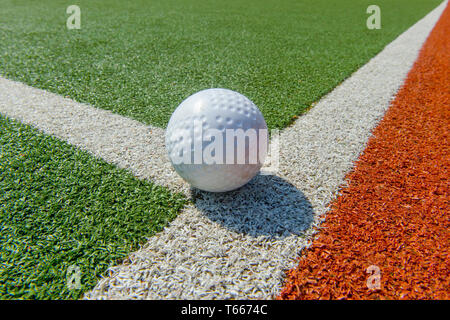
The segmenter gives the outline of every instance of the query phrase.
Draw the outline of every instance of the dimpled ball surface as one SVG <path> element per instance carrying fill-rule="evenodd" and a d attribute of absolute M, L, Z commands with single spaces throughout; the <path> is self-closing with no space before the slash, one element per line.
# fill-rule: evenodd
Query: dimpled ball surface
<path fill-rule="evenodd" d="M 246 160 L 245 164 L 228 163 L 218 164 L 214 163 L 208 164 L 202 159 L 200 163 L 185 163 L 186 161 L 179 162 L 180 157 L 184 152 L 182 147 L 183 143 L 190 147 L 185 148 L 189 154 L 191 161 L 194 156 L 194 139 L 201 139 L 199 143 L 203 149 L 212 142 L 199 137 L 198 131 L 194 135 L 194 121 L 196 130 L 201 126 L 203 135 L 207 135 L 207 129 L 217 129 L 223 133 L 223 153 L 226 157 L 225 129 L 256 129 L 258 142 L 263 138 L 259 134 L 261 129 L 267 130 L 267 126 L 262 114 L 255 104 L 243 95 L 232 90 L 215 88 L 204 90 L 193 94 L 181 103 L 171 116 L 166 131 L 166 146 L 169 157 L 177 173 L 192 186 L 201 190 L 213 192 L 224 192 L 236 189 L 244 185 L 257 175 L 265 159 L 258 158 L 256 163 L 249 163 L 248 156 L 249 152 L 254 152 L 258 147 L 257 143 L 245 143 Z M 234 140 L 235 150 L 237 145 Z M 178 161 L 173 161 L 177 157 Z"/>

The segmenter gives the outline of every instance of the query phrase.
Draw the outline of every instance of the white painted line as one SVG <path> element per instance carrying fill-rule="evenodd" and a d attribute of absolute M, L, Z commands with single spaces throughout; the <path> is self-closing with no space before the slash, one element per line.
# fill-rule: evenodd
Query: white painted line
<path fill-rule="evenodd" d="M 57 137 L 92 154 L 118 166 L 129 170 L 137 177 L 151 180 L 160 185 L 167 186 L 172 190 L 188 193 L 189 187 L 176 173 L 172 168 L 165 151 L 164 134 L 164 129 L 148 126 L 134 120 L 100 109 L 87 105 L 78 103 L 55 94 L 0 77 L 0 113 L 9 117 L 31 125 L 46 133 Z"/>

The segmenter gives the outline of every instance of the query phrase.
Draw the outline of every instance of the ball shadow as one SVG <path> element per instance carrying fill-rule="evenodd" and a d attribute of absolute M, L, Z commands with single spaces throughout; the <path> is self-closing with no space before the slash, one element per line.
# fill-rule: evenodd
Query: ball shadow
<path fill-rule="evenodd" d="M 230 230 L 254 237 L 263 236 L 283 238 L 293 234 L 299 235 L 309 228 L 313 220 L 314 212 L 311 204 L 302 192 L 287 181 L 277 176 L 265 175 L 258 175 L 246 185 L 237 190 L 224 193 L 216 193 L 201 191 L 192 187 L 191 191 L 195 200 L 195 206 L 207 217 L 211 220 L 222 225 Z"/>

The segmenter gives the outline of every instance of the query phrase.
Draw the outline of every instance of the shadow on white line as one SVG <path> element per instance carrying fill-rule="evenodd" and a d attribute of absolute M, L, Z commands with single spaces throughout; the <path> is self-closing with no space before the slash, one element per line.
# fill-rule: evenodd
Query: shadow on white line
<path fill-rule="evenodd" d="M 283 238 L 293 235 L 301 235 L 312 225 L 314 212 L 311 204 L 302 192 L 287 181 L 277 176 L 265 175 L 258 175 L 246 185 L 234 191 L 223 193 L 214 193 L 201 191 L 197 189 L 191 189 L 195 201 L 195 205 L 206 217 L 232 231 L 255 237 L 263 236 L 271 238 Z"/>

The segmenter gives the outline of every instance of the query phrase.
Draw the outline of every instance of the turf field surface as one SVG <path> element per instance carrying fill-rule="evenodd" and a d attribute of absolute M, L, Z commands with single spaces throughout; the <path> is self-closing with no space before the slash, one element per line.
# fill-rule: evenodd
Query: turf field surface
<path fill-rule="evenodd" d="M 193 206 L 186 207 L 170 226 L 150 239 L 145 248 L 132 254 L 133 264 L 114 266 L 111 276 L 101 281 L 86 297 L 93 299 L 105 298 L 190 299 L 267 299 L 279 294 L 288 267 L 298 265 L 297 257 L 300 251 L 309 245 L 315 230 L 319 227 L 328 210 L 328 205 L 344 182 L 345 174 L 352 169 L 353 163 L 364 149 L 374 127 L 383 116 L 417 57 L 419 51 L 445 7 L 443 3 L 386 47 L 383 51 L 341 84 L 292 125 L 280 133 L 280 166 L 276 177 L 259 176 L 243 188 L 229 194 L 218 194 L 198 193 Z"/>
<path fill-rule="evenodd" d="M 210 1 L 205 0 L 183 1 L 179 0 L 135 1 L 77 1 L 81 11 L 81 30 L 66 30 L 67 2 L 50 0 L 36 2 L 0 0 L 0 75 L 47 90 L 157 126 L 165 127 L 172 112 L 183 99 L 201 89 L 213 87 L 224 87 L 243 93 L 256 103 L 263 113 L 269 128 L 284 128 L 299 114 L 349 76 L 400 34 L 438 4 L 438 0 L 380 0 L 376 3 L 381 7 L 382 26 L 381 30 L 368 30 L 366 26 L 367 8 L 374 1 L 330 0 L 252 0 Z"/>
<path fill-rule="evenodd" d="M 150 250 L 145 251 L 145 250 L 139 252 L 138 256 L 133 256 L 138 258 L 128 270 L 121 269 L 119 268 L 124 268 L 123 266 L 113 269 L 118 272 L 122 278 L 123 282 L 119 283 L 113 281 L 121 280 L 116 278 L 113 280 L 108 279 L 108 281 L 103 283 L 100 287 L 95 289 L 98 290 L 93 292 L 89 294 L 89 297 L 121 297 L 142 296 L 139 294 L 144 293 L 145 296 L 150 298 L 149 293 L 156 295 L 162 295 L 166 294 L 166 298 L 168 293 L 174 296 L 182 297 L 183 295 L 189 297 L 189 295 L 198 297 L 202 297 L 205 293 L 209 294 L 208 288 L 204 287 L 194 287 L 192 283 L 187 282 L 189 275 L 184 268 L 184 266 L 189 265 L 193 259 L 189 260 L 191 258 L 196 258 L 196 256 L 192 255 L 186 260 L 179 260 L 179 258 L 186 258 L 186 255 L 180 254 L 177 249 L 182 249 L 182 251 L 187 250 L 189 253 L 191 250 L 195 250 L 192 252 L 200 252 L 193 246 L 192 239 L 193 241 L 192 235 L 195 234 L 197 242 L 195 243 L 206 244 L 205 250 L 212 243 L 208 243 L 208 241 L 203 242 L 203 240 L 207 240 L 207 237 L 202 237 L 207 234 L 210 238 L 213 234 L 217 238 L 217 231 L 225 233 L 223 239 L 230 239 L 231 236 L 232 241 L 227 244 L 232 246 L 230 247 L 237 248 L 237 252 L 233 252 L 241 257 L 240 261 L 234 261 L 234 263 L 232 259 L 226 261 L 228 268 L 222 269 L 216 269 L 221 272 L 222 279 L 213 279 L 213 280 L 218 281 L 224 285 L 223 289 L 228 290 L 225 292 L 232 292 L 236 295 L 233 297 L 241 297 L 246 295 L 244 294 L 254 294 L 254 296 L 267 297 L 267 293 L 277 291 L 277 289 L 273 282 L 274 275 L 278 275 L 280 269 L 276 269 L 276 273 L 270 272 L 267 268 L 263 268 L 266 274 L 270 274 L 269 280 L 264 279 L 264 274 L 258 270 L 250 270 L 250 274 L 254 274 L 248 279 L 249 274 L 248 274 L 246 269 L 241 267 L 247 265 L 248 265 L 250 261 L 254 261 L 252 259 L 256 258 L 256 264 L 257 266 L 259 261 L 263 267 L 267 266 L 263 263 L 270 262 L 269 266 L 274 262 L 271 256 L 267 261 L 267 255 L 264 259 L 263 255 L 267 253 L 267 248 L 274 244 L 277 244 L 276 239 L 274 241 L 265 237 L 263 242 L 259 239 L 253 238 L 251 234 L 250 235 L 246 234 L 242 235 L 238 232 L 236 235 L 236 231 L 240 231 L 236 229 L 236 224 L 230 225 L 230 221 L 234 220 L 228 216 L 226 212 L 220 212 L 214 216 L 213 214 L 211 217 L 211 210 L 207 218 L 212 218 L 216 219 L 212 222 L 205 218 L 204 213 L 206 213 L 201 211 L 199 215 L 195 215 L 199 212 L 191 209 L 193 207 L 189 207 L 186 214 L 180 219 L 176 219 L 178 222 L 178 224 L 175 224 L 173 228 L 169 228 L 161 237 L 153 242 L 150 242 Z M 369 109 L 372 105 L 370 104 L 365 105 L 364 111 L 366 112 L 361 120 L 364 119 L 362 122 L 359 119 L 358 114 L 355 115 L 356 118 L 352 118 L 352 112 L 359 109 L 354 110 L 350 108 L 348 114 L 348 116 L 352 119 L 349 123 L 347 120 L 347 113 L 344 118 L 343 121 L 339 121 L 334 123 L 331 129 L 330 128 L 314 126 L 316 130 L 307 131 L 311 134 L 309 138 L 320 138 L 319 140 L 315 139 L 313 144 L 309 146 L 310 140 L 304 143 L 299 145 L 294 145 L 298 148 L 305 150 L 309 150 L 314 151 L 314 149 L 321 145 L 321 142 L 325 135 L 332 134 L 332 135 L 329 137 L 333 139 L 337 137 L 335 136 L 331 133 L 333 126 L 338 126 L 343 125 L 342 129 L 345 129 L 341 132 L 345 132 L 350 140 L 348 144 L 347 144 L 352 151 L 352 153 L 345 154 L 345 159 L 347 156 L 352 159 L 355 155 L 355 150 L 359 150 L 360 146 L 359 147 L 359 142 L 361 139 L 364 140 L 364 138 L 359 139 L 357 143 L 353 145 L 352 142 L 354 143 L 356 141 L 352 140 L 355 136 L 354 134 L 348 135 L 349 131 L 345 130 L 346 129 L 350 130 L 351 133 L 353 129 L 360 130 L 356 133 L 366 132 L 369 128 L 371 123 L 375 121 L 377 117 L 373 118 L 373 116 L 379 113 L 380 111 L 379 105 L 382 100 L 384 101 L 384 95 L 383 98 L 377 97 L 375 93 L 380 93 L 378 90 L 379 89 L 385 93 L 389 93 L 393 84 L 395 88 L 395 84 L 398 79 L 394 80 L 385 74 L 389 81 L 381 81 L 381 88 L 375 88 L 376 90 L 370 90 L 371 87 L 367 88 L 367 82 L 359 83 L 358 86 L 358 80 L 355 79 L 355 81 L 342 88 L 340 92 L 344 91 L 347 94 L 342 95 L 336 94 L 333 98 L 342 99 L 341 103 L 348 103 L 348 107 L 350 107 L 351 103 L 356 101 L 357 103 L 361 103 L 361 101 L 367 101 L 363 99 L 376 99 L 372 101 L 377 103 L 373 105 L 373 110 Z M 324 200 L 328 195 L 327 190 L 323 190 L 323 188 L 319 189 L 314 185 L 317 183 L 322 184 L 324 180 L 322 180 L 326 175 L 322 173 L 332 167 L 336 169 L 336 160 L 340 161 L 344 164 L 344 168 L 347 164 L 346 160 L 342 160 L 343 153 L 336 154 L 332 154 L 335 156 L 329 157 L 330 153 L 328 153 L 326 157 L 324 154 L 324 158 L 319 158 L 309 159 L 308 154 L 304 154 L 302 159 L 298 159 L 300 162 L 290 163 L 284 164 L 289 167 L 289 170 L 286 169 L 286 166 L 283 170 L 283 174 L 289 176 L 289 180 L 293 182 L 296 188 L 299 188 L 299 190 L 305 191 L 315 206 L 315 210 L 316 209 L 322 205 Z M 159 242 L 160 246 L 155 248 L 160 248 L 166 245 L 170 248 L 171 252 L 176 252 L 176 258 L 173 262 L 179 265 L 171 266 L 165 270 L 165 274 L 160 274 L 157 280 L 161 280 L 165 283 L 154 281 L 150 282 L 145 280 L 146 275 L 152 274 L 148 273 L 156 270 L 162 266 L 161 261 L 157 261 L 156 265 L 149 265 L 151 266 L 146 265 L 142 259 L 148 259 L 150 252 L 156 252 L 157 258 L 167 258 L 161 250 L 159 252 L 156 250 L 152 250 L 151 245 Z M 316 124 L 320 124 L 320 119 L 313 119 L 320 113 L 313 113 L 308 117 L 304 119 L 307 122 L 302 122 L 297 125 L 299 126 L 289 132 L 292 133 L 286 132 L 286 136 L 292 135 L 295 139 L 295 141 L 298 141 L 298 132 L 299 134 L 298 128 L 305 127 L 304 124 L 313 123 L 317 120 Z M 416 54 L 408 52 L 399 55 L 399 52 L 394 52 L 395 54 L 391 54 L 391 58 L 393 58 L 391 62 L 395 65 L 398 63 L 398 68 L 401 69 L 403 68 L 402 64 L 404 63 L 408 64 L 410 62 L 405 62 L 405 56 L 407 61 L 409 61 L 410 57 Z M 313 184 L 304 185 L 305 181 L 301 180 L 306 177 L 305 176 L 309 169 L 308 164 L 312 163 L 311 160 L 314 160 L 314 165 L 318 164 L 316 165 L 325 170 L 315 170 L 316 174 L 320 171 L 322 174 L 317 176 L 306 175 L 307 177 L 311 177 L 312 180 L 308 180 L 307 182 L 311 182 Z M 416 38 L 422 38 L 422 30 L 418 29 L 415 29 L 416 35 L 409 40 L 409 45 L 407 40 L 406 43 L 402 43 L 402 48 L 408 48 L 413 50 L 406 50 L 414 52 Z M 212 280 L 209 278 L 208 278 L 210 274 L 208 270 L 201 270 L 201 272 L 197 274 L 197 280 L 204 286 L 211 283 L 204 280 Z M 206 208 L 206 212 L 211 209 L 211 198 L 207 197 L 198 203 L 198 209 Z M 287 248 L 285 245 L 285 249 L 289 249 L 282 254 L 288 255 L 283 257 L 279 256 L 279 260 L 276 263 L 280 266 L 286 266 L 287 256 L 289 256 L 290 249 L 295 251 L 296 247 Z M 212 259 L 208 258 L 208 254 L 219 254 L 221 250 L 209 251 L 203 250 L 199 253 L 206 254 L 203 258 L 199 260 L 207 262 L 210 266 Z M 282 186 L 287 187 L 288 183 L 278 180 L 269 184 L 273 187 L 275 186 L 275 189 L 271 190 L 267 187 L 266 189 L 269 193 L 277 191 L 276 188 Z M 369 76 L 369 80 L 373 75 L 370 70 L 378 70 L 377 68 L 373 68 L 373 62 L 370 67 L 364 69 L 366 70 L 361 72 L 362 75 Z M 256 257 L 251 255 L 255 252 L 255 247 L 251 247 L 253 245 L 261 249 L 261 255 Z M 167 277 L 165 282 L 163 278 L 171 274 L 175 277 L 176 280 L 172 282 L 167 280 Z M 133 282 L 138 274 L 143 277 L 143 282 L 133 283 Z M 341 140 L 346 138 L 346 136 L 338 136 L 337 142 L 345 144 L 347 143 L 343 142 L 348 140 Z M 146 290 L 144 284 L 150 284 L 154 285 L 151 291 Z M 332 172 L 333 179 L 340 175 L 340 173 L 336 173 L 340 170 L 335 170 Z M 349 92 L 355 92 L 353 91 L 359 92 L 358 88 L 361 90 L 360 95 L 356 95 L 354 98 L 352 94 L 349 94 Z M 296 151 L 293 150 L 292 152 L 288 152 L 287 158 L 293 159 L 292 157 Z M 182 236 L 181 240 L 177 238 L 174 244 L 173 238 L 175 234 L 178 235 L 178 234 Z M 286 244 L 288 245 L 293 243 L 289 243 L 286 241 L 280 241 L 278 244 L 282 246 Z M 220 225 L 220 221 L 216 218 L 222 219 L 221 218 L 229 219 L 224 221 L 225 223 L 224 225 Z M 279 206 L 280 202 L 277 202 L 276 196 L 273 200 L 272 205 L 276 205 Z M 289 201 L 292 200 L 292 197 L 287 197 L 283 200 L 288 202 L 287 204 L 289 208 Z M 228 275 L 233 274 L 234 271 L 238 271 L 238 273 L 234 274 L 235 278 L 226 277 Z M 178 285 L 187 286 L 185 285 L 189 286 L 183 291 Z M 326 99 L 322 105 L 325 105 L 330 102 L 330 99 Z M 389 70 L 394 74 L 398 73 L 400 70 Z M 245 251 L 238 252 L 242 249 L 246 246 L 249 251 Z M 240 226 L 248 228 L 252 226 L 244 224 Z M 333 102 L 334 104 L 339 105 L 339 100 Z M 367 120 L 368 127 L 362 124 Z M 136 270 L 135 267 L 144 267 L 144 268 Z M 264 292 L 257 291 L 263 287 Z M 291 180 L 292 176 L 298 176 L 295 179 Z M 368 93 L 361 89 L 369 89 Z M 281 225 L 273 225 L 276 227 L 284 227 Z M 342 114 L 342 110 L 340 110 L 340 113 L 336 113 L 335 115 Z M 215 293 L 217 297 L 218 292 L 216 287 Z M 391 66 L 384 61 L 385 66 Z M 229 230 L 231 225 L 235 230 Z M 316 190 L 318 193 L 311 192 L 311 190 Z M 220 249 L 225 248 L 222 243 Z M 400 57 L 403 62 L 397 61 Z M 350 103 L 348 100 L 349 97 L 352 97 Z M 326 121 L 322 124 L 325 125 L 329 123 Z M 288 193 L 293 192 L 293 187 L 290 192 L 288 189 Z M 311 147 L 313 148 L 303 148 L 304 146 Z M 331 144 L 332 149 L 336 145 Z M 203 220 L 197 220 L 200 216 Z M 170 290 L 175 287 L 178 290 Z M 361 80 L 361 74 L 358 78 L 357 79 Z M 43 101 L 39 101 L 39 104 L 45 102 Z M 232 203 L 228 202 L 228 205 L 233 205 Z M 385 89 L 390 89 L 385 92 L 383 90 Z M 188 222 L 195 222 L 192 225 Z M 271 212 L 265 212 L 265 214 L 269 214 Z M 185 237 L 187 233 L 190 237 Z M 239 272 L 244 272 L 240 275 L 239 277 Z M 97 291 L 99 290 L 105 290 L 108 292 L 102 291 Z M 366 86 L 363 86 L 363 83 L 366 83 Z M 248 215 L 243 218 L 249 218 Z M 292 231 L 287 229 L 288 233 Z M 221 297 L 225 297 L 225 295 L 220 295 Z M 318 154 L 323 155 L 320 151 Z M 302 169 L 302 168 L 306 168 L 306 171 Z M 217 241 L 213 242 L 217 245 Z M 377 75 L 374 80 L 377 80 Z M 251 189 L 255 186 L 250 186 Z M 185 240 L 190 240 L 186 243 Z M 378 63 L 381 62 L 379 58 Z M 339 111 L 332 109 L 332 111 Z M 215 245 L 213 248 L 217 249 Z M 411 43 L 415 43 L 412 46 Z M 317 146 L 316 143 L 320 143 Z M 264 186 L 261 183 L 260 186 Z M 295 214 L 295 211 L 291 212 Z M 196 224 L 197 221 L 200 224 Z M 168 240 L 165 243 L 164 240 Z M 128 274 L 127 271 L 131 271 Z M 177 271 L 174 274 L 173 271 Z M 227 281 L 231 281 L 228 284 Z M 106 285 L 103 288 L 102 285 Z M 234 291 L 236 288 L 238 291 Z M 294 255 L 291 256 L 293 259 Z M 400 74 L 403 72 L 401 70 Z M 383 72 L 378 72 L 381 74 Z M 356 149 L 351 149 L 355 147 Z M 270 239 L 271 234 L 269 234 Z M 140 255 L 142 257 L 137 257 Z M 241 289 L 245 290 L 239 291 Z M 239 209 L 242 211 L 242 208 Z M 241 262 L 243 265 L 240 265 Z M 169 288 L 169 291 L 166 290 Z M 214 291 L 211 293 L 214 294 Z M 348 128 L 345 126 L 349 126 Z M 307 161 L 308 157 L 309 161 Z M 194 233 L 193 231 L 196 229 Z M 356 86 L 353 85 L 357 84 Z M 220 215 L 225 214 L 222 216 Z M 274 231 L 278 232 L 277 230 Z M 380 74 L 381 79 L 382 78 Z M 92 82 L 95 83 L 95 81 Z M 373 96 L 370 95 L 373 94 Z M 352 106 L 358 106 L 357 105 Z M 361 110 L 358 111 L 361 112 Z M 317 134 L 317 136 L 314 135 Z M 307 162 L 301 162 L 305 161 Z M 294 164 L 297 163 L 297 165 Z M 267 198 L 270 199 L 270 197 Z M 261 285 L 261 287 L 258 286 Z"/>
<path fill-rule="evenodd" d="M 2 249 L 0 253 L 0 299 L 47 299 L 78 298 L 85 291 L 94 286 L 100 276 L 104 274 L 107 268 L 122 261 L 131 252 L 171 221 L 185 204 L 184 198 L 148 182 L 135 179 L 132 175 L 55 139 L 14 121 L 0 117 L 0 241 Z M 76 265 L 81 271 L 80 288 L 72 291 L 67 285 L 68 268 Z"/>

